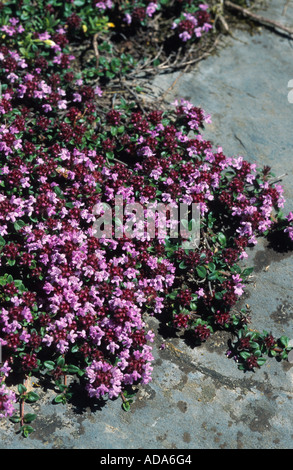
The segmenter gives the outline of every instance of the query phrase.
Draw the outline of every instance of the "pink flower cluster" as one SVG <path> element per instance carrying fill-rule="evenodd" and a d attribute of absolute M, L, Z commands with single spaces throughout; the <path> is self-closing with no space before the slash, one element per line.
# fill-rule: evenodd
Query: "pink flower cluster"
<path fill-rule="evenodd" d="M 205 33 L 206 33 L 212 29 L 211 18 L 207 11 L 209 7 L 205 4 L 199 4 L 199 10 L 195 13 L 182 13 L 179 19 L 178 19 L 173 22 L 172 29 L 176 30 L 180 39 L 184 42 L 186 42 L 193 38 L 199 38 Z"/>
<path fill-rule="evenodd" d="M 67 36 L 65 30 L 49 37 L 45 30 L 38 35 L 38 52 L 33 59 L 25 60 L 19 51 L 4 45 L 0 46 L 0 77 L 3 84 L 0 110 L 5 119 L 0 128 L 0 151 L 2 163 L 0 178 L 0 264 L 3 274 L 0 278 L 0 295 L 3 305 L 0 312 L 0 338 L 5 364 L 1 376 L 5 378 L 16 369 L 27 375 L 45 369 L 47 359 L 55 361 L 52 376 L 58 378 L 61 373 L 56 360 L 62 355 L 67 364 L 75 364 L 85 373 L 81 378 L 90 397 L 116 397 L 129 385 L 151 381 L 153 332 L 147 326 L 144 314 L 157 315 L 175 305 L 179 308 L 171 315 L 175 326 L 192 329 L 201 340 L 206 340 L 211 330 L 205 322 L 194 322 L 193 311 L 201 312 L 201 307 L 212 312 L 215 324 L 222 325 L 230 321 L 229 310 L 243 293 L 244 282 L 239 272 L 234 272 L 215 279 L 212 285 L 207 279 L 207 265 L 213 274 L 218 266 L 223 270 L 246 256 L 246 248 L 271 227 L 271 213 L 283 206 L 282 187 L 269 184 L 268 175 L 241 158 L 227 158 L 220 147 L 214 152 L 210 142 L 204 140 L 200 131 L 211 118 L 187 100 L 175 101 L 173 109 L 167 114 L 155 109 L 144 113 L 133 107 L 110 109 L 102 119 L 98 99 L 103 95 L 100 87 L 87 84 L 84 78 L 75 74 L 71 65 L 74 58 L 67 49 Z M 146 236 L 131 238 L 125 233 L 120 237 L 95 238 L 93 227 L 95 206 L 104 202 L 114 208 L 116 195 L 122 196 L 126 205 L 137 202 L 144 206 L 161 202 L 174 206 L 179 203 L 198 204 L 206 234 L 214 240 L 208 216 L 217 216 L 222 209 L 235 230 L 228 245 L 213 250 L 208 244 L 188 252 L 162 238 L 151 239 Z M 0 412 L 9 416 L 14 398 L 3 383 L 0 389 Z M 181 263 L 194 280 L 186 289 L 182 288 Z M 13 32 L 21 42 L 23 31 L 19 28 Z M 110 2 L 98 2 L 97 8 L 109 7 Z M 169 299 L 173 291 L 178 292 L 177 300 Z M 154 6 L 152 1 L 149 5 L 149 15 Z M 182 305 L 188 312 L 179 312 Z"/>
<path fill-rule="evenodd" d="M 124 17 L 124 21 L 129 25 L 134 23 L 135 24 L 139 24 L 143 22 L 146 18 L 151 18 L 157 10 L 158 10 L 159 6 L 157 2 L 145 2 L 148 3 L 144 6 L 138 6 L 134 5 L 131 12 L 126 12 Z"/>
<path fill-rule="evenodd" d="M 97 2 L 95 5 L 96 8 L 103 12 L 107 9 L 109 9 L 113 8 L 113 2 L 111 0 L 107 0 L 105 1 Z"/>
<path fill-rule="evenodd" d="M 289 238 L 293 241 L 293 223 L 292 225 L 293 219 L 293 212 L 291 212 L 287 215 L 286 219 L 287 225 L 285 229 L 284 230 L 285 233 L 288 233 Z"/>
<path fill-rule="evenodd" d="M 15 412 L 15 406 L 17 401 L 16 396 L 16 394 L 4 384 L 2 383 L 0 386 L 0 418 L 8 418 L 12 416 Z"/>

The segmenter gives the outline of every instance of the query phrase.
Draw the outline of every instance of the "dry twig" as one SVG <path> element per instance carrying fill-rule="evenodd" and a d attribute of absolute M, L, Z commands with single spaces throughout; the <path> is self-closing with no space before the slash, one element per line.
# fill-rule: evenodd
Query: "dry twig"
<path fill-rule="evenodd" d="M 99 64 L 99 54 L 97 41 L 98 37 L 98 33 L 96 33 L 93 38 L 93 44 L 94 52 L 96 60 L 96 65 L 98 68 Z"/>
<path fill-rule="evenodd" d="M 139 107 L 143 114 L 146 114 L 146 112 L 136 92 L 129 86 L 128 86 L 126 82 L 121 80 L 121 85 L 125 87 L 128 92 L 134 97 L 137 105 Z"/>
<path fill-rule="evenodd" d="M 160 99 L 160 101 L 163 101 L 165 97 L 174 87 L 176 83 L 181 77 L 184 73 L 186 73 L 189 66 L 194 64 L 202 60 L 208 56 L 215 48 L 222 37 L 220 33 L 216 39 L 211 47 L 206 51 L 198 57 L 195 58 L 188 61 L 181 61 L 181 63 L 179 63 L 177 67 L 180 69 L 180 68 L 184 67 L 184 69 L 180 74 L 168 88 L 169 89 L 165 90 Z M 171 67 L 175 67 L 175 64 L 172 64 Z"/>
<path fill-rule="evenodd" d="M 235 4 L 229 0 L 225 0 L 224 4 L 229 10 L 233 10 L 238 12 L 254 21 L 262 25 L 266 26 L 270 26 L 274 28 L 276 30 L 280 30 L 285 32 L 289 34 L 289 35 L 293 35 L 293 29 L 286 26 L 276 21 L 263 17 L 251 12 L 251 11 L 240 6 Z"/>
<path fill-rule="evenodd" d="M 286 0 L 286 4 L 285 2 L 283 9 L 282 14 L 284 17 L 286 14 L 287 8 L 289 4 L 290 0 Z"/>

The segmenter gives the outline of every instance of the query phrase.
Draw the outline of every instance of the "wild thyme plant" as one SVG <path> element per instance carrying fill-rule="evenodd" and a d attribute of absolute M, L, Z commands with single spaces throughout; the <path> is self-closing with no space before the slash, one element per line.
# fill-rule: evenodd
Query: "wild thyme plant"
<path fill-rule="evenodd" d="M 0 48 L 1 113 L 0 138 L 1 166 L 0 187 L 0 298 L 0 341 L 2 352 L 0 399 L 0 415 L 20 424 L 24 437 L 33 431 L 32 423 L 37 415 L 25 412 L 26 404 L 33 405 L 40 396 L 28 386 L 33 377 L 50 380 L 56 385 L 56 403 L 66 403 L 73 395 L 67 377 L 74 374 L 92 399 L 122 397 L 124 409 L 128 410 L 132 400 L 131 387 L 151 381 L 153 366 L 152 346 L 155 333 L 147 328 L 146 315 L 165 315 L 170 326 L 192 334 L 195 342 L 205 341 L 216 329 L 228 329 L 235 334 L 236 341 L 228 355 L 235 358 L 240 368 L 254 370 L 263 364 L 267 354 L 286 359 L 290 347 L 287 337 L 275 338 L 268 332 L 259 333 L 249 331 L 246 312 L 234 313 L 233 309 L 243 294 L 252 269 L 243 265 L 248 247 L 257 244 L 257 236 L 265 236 L 277 226 L 292 238 L 292 213 L 284 218 L 281 212 L 284 202 L 282 186 L 270 182 L 270 169 L 257 167 L 241 158 L 229 158 L 203 138 L 201 131 L 210 118 L 204 111 L 185 100 L 175 101 L 167 112 L 151 106 L 146 110 L 121 98 L 116 105 L 106 110 L 101 104 L 105 91 L 99 81 L 92 82 L 87 72 L 74 68 L 76 58 L 71 49 L 72 42 L 99 33 L 110 34 L 114 13 L 126 16 L 128 25 L 138 20 L 147 28 L 146 19 L 167 8 L 169 2 L 121 2 L 119 13 L 113 2 L 31 2 L 0 2 L 2 42 Z M 114 208 L 116 195 L 123 197 L 124 204 L 159 205 L 196 204 L 200 207 L 201 225 L 201 244 L 194 250 L 182 249 L 182 239 L 136 237 L 94 237 L 95 206 L 103 202 Z M 172 2 L 174 27 L 183 42 L 200 37 L 200 28 L 208 30 L 209 19 L 206 6 L 191 2 Z M 8 387 L 9 379 L 16 374 L 21 379 L 16 391 Z M 43 8 L 46 16 L 36 14 Z"/>

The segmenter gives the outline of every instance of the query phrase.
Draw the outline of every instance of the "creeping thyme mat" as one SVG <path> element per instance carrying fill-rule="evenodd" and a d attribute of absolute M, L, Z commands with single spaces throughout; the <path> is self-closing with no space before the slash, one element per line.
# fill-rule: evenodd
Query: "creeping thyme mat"
<path fill-rule="evenodd" d="M 238 311 L 237 304 L 244 292 L 253 268 L 245 265 L 248 248 L 256 244 L 258 237 L 273 234 L 287 237 L 287 243 L 292 249 L 293 231 L 293 213 L 283 216 L 283 187 L 277 184 L 269 167 L 259 168 L 241 158 L 229 158 L 205 140 L 202 131 L 211 117 L 193 104 L 180 98 L 165 109 L 143 102 L 138 89 L 126 86 L 121 92 L 111 86 L 112 81 L 122 87 L 122 78 L 145 68 L 146 62 L 137 63 L 133 56 L 121 53 L 118 36 L 123 36 L 124 48 L 135 34 L 145 35 L 155 30 L 161 19 L 170 32 L 165 49 L 179 43 L 183 49 L 199 48 L 203 36 L 210 34 L 212 20 L 207 5 L 189 1 L 125 2 L 90 2 L 78 0 L 71 2 L 0 2 L 2 43 L 0 47 L 1 114 L 0 137 L 1 167 L 0 223 L 1 295 L 0 331 L 1 356 L 0 416 L 20 425 L 20 429 L 26 438 L 34 430 L 31 424 L 36 418 L 35 413 L 26 413 L 26 402 L 33 406 L 40 396 L 26 385 L 32 376 L 40 385 L 50 381 L 56 389 L 55 403 L 66 403 L 75 391 L 68 376 L 74 376 L 92 400 L 121 398 L 123 409 L 129 410 L 133 389 L 151 381 L 153 368 L 152 343 L 155 335 L 147 326 L 147 316 L 162 317 L 171 328 L 186 332 L 196 345 L 205 341 L 217 330 L 231 331 L 235 339 L 227 354 L 241 370 L 257 370 L 270 355 L 285 360 L 290 349 L 288 337 L 275 338 L 273 332 L 259 332 L 249 328 L 250 319 L 245 309 Z M 101 238 L 95 236 L 94 223 L 110 206 L 114 221 L 117 196 L 125 209 L 138 202 L 146 217 L 162 204 L 169 208 L 196 203 L 200 212 L 200 244 L 192 249 L 184 247 L 193 221 L 187 216 L 183 224 L 186 230 L 173 237 L 160 236 L 160 218 L 156 219 L 157 237 L 151 238 L 139 230 L 134 237 L 125 229 L 118 238 L 114 223 L 110 234 Z M 119 230 L 131 226 L 131 214 L 124 210 Z M 88 40 L 91 46 L 87 67 L 82 68 Z M 160 54 L 156 53 L 152 61 L 160 60 Z"/>

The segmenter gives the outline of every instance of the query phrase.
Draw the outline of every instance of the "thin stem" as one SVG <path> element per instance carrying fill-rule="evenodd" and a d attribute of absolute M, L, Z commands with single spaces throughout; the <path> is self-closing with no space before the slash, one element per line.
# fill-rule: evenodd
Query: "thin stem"
<path fill-rule="evenodd" d="M 25 399 L 23 398 L 21 398 L 20 403 L 20 416 L 21 420 L 20 423 L 22 427 L 24 423 L 24 407 Z M 26 377 L 24 382 L 24 386 L 27 387 L 27 377 Z M 25 392 L 21 395 L 25 395 L 27 393 Z"/>
<path fill-rule="evenodd" d="M 293 29 L 286 26 L 280 23 L 265 17 L 257 15 L 258 14 L 253 13 L 247 9 L 244 8 L 229 1 L 230 0 L 225 0 L 225 5 L 228 9 L 237 11 L 243 15 L 255 21 L 260 24 L 267 26 L 271 26 L 275 29 L 279 29 L 291 35 L 293 35 Z"/>

